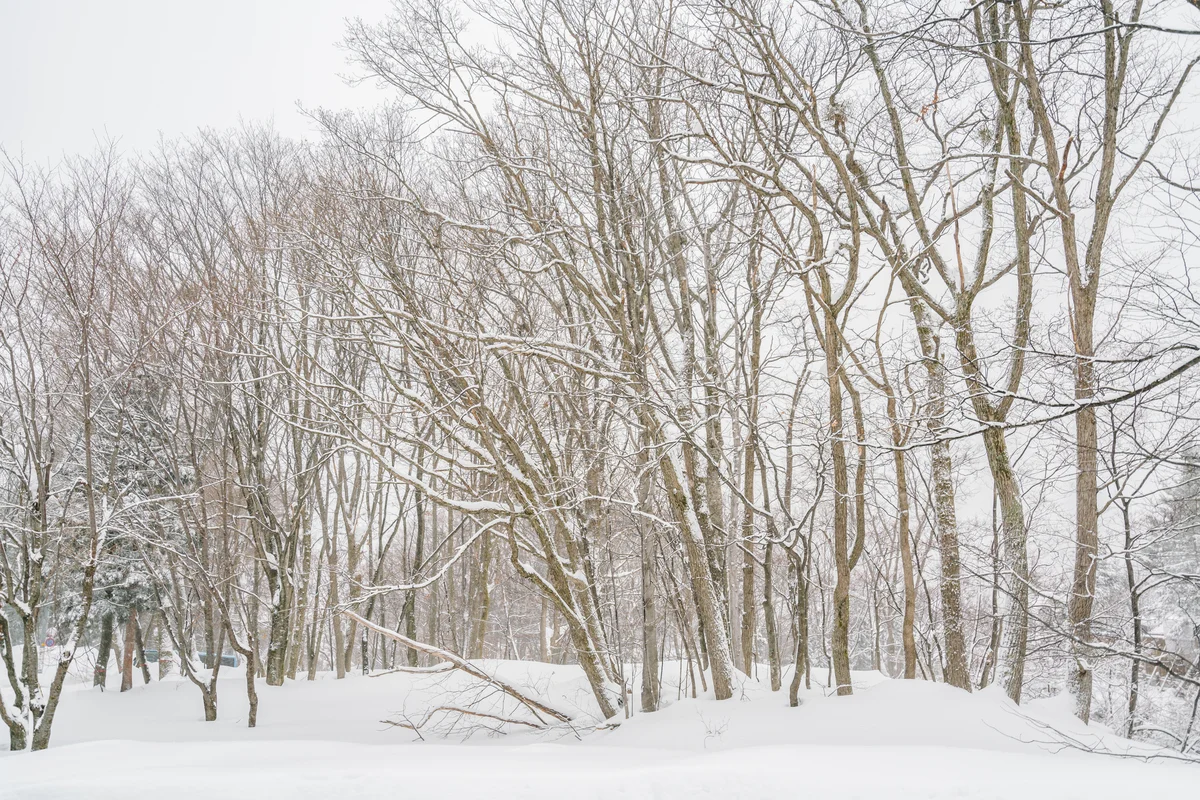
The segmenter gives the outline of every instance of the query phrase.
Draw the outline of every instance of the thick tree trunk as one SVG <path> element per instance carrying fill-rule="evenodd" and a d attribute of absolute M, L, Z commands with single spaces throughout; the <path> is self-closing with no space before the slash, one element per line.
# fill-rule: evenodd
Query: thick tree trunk
<path fill-rule="evenodd" d="M 112 645 L 114 621 L 114 612 L 110 610 L 104 613 L 101 620 L 101 629 L 94 675 L 94 686 L 99 686 L 103 691 L 107 685 L 107 668 Z"/>
<path fill-rule="evenodd" d="M 291 607 L 292 597 L 291 587 L 287 580 L 280 577 L 270 582 L 272 591 L 275 596 L 271 605 L 266 664 L 266 683 L 271 686 L 282 686 L 286 676 L 288 647 L 291 630 Z"/>
<path fill-rule="evenodd" d="M 945 678 L 948 684 L 971 692 L 970 666 L 968 661 L 962 617 L 962 572 L 955 504 L 952 463 L 949 442 L 938 439 L 931 448 L 934 517 L 937 528 L 941 567 L 940 590 L 943 630 L 946 652 Z M 943 430 L 939 419 L 936 436 L 940 436 Z"/>
<path fill-rule="evenodd" d="M 544 663 L 552 663 L 552 607 L 547 597 L 543 596 L 541 602 L 539 641 L 539 660 Z"/>
<path fill-rule="evenodd" d="M 256 655 L 251 647 L 245 655 L 247 659 L 245 670 L 245 676 L 247 687 L 248 708 L 247 727 L 252 728 L 256 727 L 258 700 L 255 681 L 256 677 Z"/>
<path fill-rule="evenodd" d="M 1000 513 L 1000 586 L 997 594 L 1000 631 L 995 673 L 1011 700 L 1019 704 L 1022 694 L 1025 663 L 1027 653 L 1030 582 L 1027 548 L 1027 532 L 1019 483 L 1011 462 L 1003 424 L 1012 395 L 1008 395 L 994 407 L 988 399 L 988 386 L 976 347 L 969 319 L 970 306 L 959 308 L 960 319 L 955 331 L 956 341 L 974 412 L 985 428 L 982 437 Z M 1019 263 L 1019 315 L 1028 312 L 1030 284 L 1027 268 Z M 1019 365 L 1024 353 L 1017 349 L 1008 386 L 1014 392 L 1020 373 Z M 1019 316 L 1015 339 L 1020 347 L 1027 339 L 1028 319 Z"/>
<path fill-rule="evenodd" d="M 799 691 L 802 681 L 806 680 L 809 668 L 809 648 L 808 631 L 809 627 L 808 608 L 808 581 L 805 573 L 806 561 L 793 557 L 791 562 L 794 573 L 795 599 L 794 629 L 795 649 L 795 669 L 789 688 L 789 705 L 795 707 L 799 705 Z"/>
<path fill-rule="evenodd" d="M 36 650 L 32 635 L 35 625 L 30 615 L 18 614 L 18 620 L 22 630 L 23 658 L 18 663 L 14 651 L 17 642 L 13 638 L 13 628 L 3 610 L 0 610 L 0 648 L 4 648 L 3 660 L 14 697 L 11 706 L 13 714 L 6 713 L 10 706 L 0 697 L 0 713 L 4 713 L 4 720 L 9 730 L 11 753 L 25 750 L 29 742 L 29 728 L 34 721 L 28 705 L 31 692 L 30 678 L 37 679 L 38 674 L 36 661 L 29 658 Z"/>
<path fill-rule="evenodd" d="M 145 652 L 143 631 L 135 616 L 136 648 L 136 656 L 139 663 L 145 685 L 151 683 L 151 675 L 149 666 L 147 662 Z M 153 618 L 155 617 L 151 616 L 152 622 L 151 627 L 154 627 Z"/>
<path fill-rule="evenodd" d="M 297 589 L 293 615 L 293 626 L 289 638 L 287 664 L 287 677 L 294 680 L 296 676 L 304 649 L 304 635 L 308 612 L 309 589 L 311 580 L 312 544 L 310 526 L 305 525 L 305 532 L 301 539 L 299 562 L 300 577 Z"/>
<path fill-rule="evenodd" d="M 487 632 L 491 608 L 490 573 L 491 549 L 491 534 L 484 534 L 480 543 L 480 552 L 477 569 L 474 576 L 476 586 L 472 614 L 472 629 L 470 638 L 469 657 L 478 660 L 484 658 Z"/>
<path fill-rule="evenodd" d="M 640 420 L 656 450 L 659 469 L 670 508 L 680 530 L 700 629 L 707 652 L 716 700 L 732 698 L 735 672 L 726 623 L 726 618 L 709 560 L 707 545 L 710 539 L 704 533 L 701 521 L 692 505 L 692 493 L 684 483 L 688 476 L 684 466 L 663 442 L 661 428 L 651 407 L 643 405 L 639 409 Z"/>
<path fill-rule="evenodd" d="M 340 617 L 337 613 L 332 613 L 329 623 L 332 627 L 333 651 L 334 649 L 333 666 L 337 680 L 345 678 L 346 672 L 345 661 L 343 655 L 346 646 L 344 630 Z M 335 539 L 329 548 L 328 560 L 329 572 L 329 606 L 330 610 L 335 610 L 340 606 L 339 585 L 339 568 L 338 547 Z"/>
<path fill-rule="evenodd" d="M 1003 565 L 1000 596 L 1001 642 L 997 662 L 997 678 L 1003 685 L 1008 696 L 1018 704 L 1021 698 L 1028 637 L 1029 573 L 1026 543 L 1027 535 L 1019 487 L 1011 465 L 1003 430 L 996 427 L 990 427 L 982 434 L 1000 506 L 1001 526 L 1001 553 Z"/>
<path fill-rule="evenodd" d="M 1092 669 L 1089 648 L 1096 579 L 1098 542 L 1097 429 L 1095 408 L 1083 407 L 1075 414 L 1077 471 L 1076 476 L 1076 545 L 1071 595 L 1068 604 L 1068 621 L 1072 638 L 1071 646 L 1073 662 L 1068 675 L 1068 688 L 1075 700 L 1075 715 L 1086 724 L 1090 718 L 1092 695 Z M 1076 356 L 1075 367 L 1075 398 L 1078 403 L 1091 402 L 1095 392 L 1095 377 L 1092 336 L 1093 310 L 1089 302 L 1093 298 L 1077 291 L 1074 311 Z"/>
<path fill-rule="evenodd" d="M 849 695 L 853 693 L 849 647 L 850 609 L 850 583 L 851 577 L 849 531 L 849 484 L 845 442 L 840 354 L 837 321 L 832 312 L 827 312 L 825 323 L 826 377 L 828 385 L 829 401 L 828 413 L 831 453 L 834 482 L 834 505 L 833 528 L 835 579 L 833 594 L 834 616 L 831 641 L 833 675 L 838 695 Z"/>
<path fill-rule="evenodd" d="M 688 496 L 674 478 L 678 471 L 673 468 L 663 472 L 672 474 L 667 484 L 675 484 L 670 494 L 672 506 L 683 527 L 683 536 L 701 630 L 706 648 L 716 699 L 721 700 L 733 697 L 734 667 L 718 591 L 709 568 L 704 538 L 699 520 L 689 505 Z"/>
<path fill-rule="evenodd" d="M 763 593 L 764 633 L 766 638 L 771 690 L 778 692 L 781 688 L 781 660 L 779 649 L 776 612 L 774 601 L 774 543 L 768 542 L 765 552 L 763 575 Z"/>
<path fill-rule="evenodd" d="M 162 635 L 166 629 L 167 623 L 165 616 L 169 611 L 163 610 L 164 619 L 157 629 L 155 638 L 158 655 L 158 680 L 163 680 L 169 675 L 172 663 L 175 656 L 171 645 L 169 636 Z"/>
<path fill-rule="evenodd" d="M 217 688 L 214 680 L 207 688 L 201 686 L 201 690 L 205 722 L 211 722 L 216 721 L 217 717 Z"/>
<path fill-rule="evenodd" d="M 13 753 L 24 751 L 28 745 L 28 735 L 25 726 L 22 724 L 9 725 L 9 733 L 10 741 L 9 750 Z"/>
<path fill-rule="evenodd" d="M 927 429 L 932 440 L 931 459 L 934 522 L 937 530 L 941 572 L 939 584 L 946 661 L 945 678 L 950 685 L 970 692 L 971 680 L 962 619 L 961 580 L 961 560 L 956 512 L 955 491 L 950 443 L 946 439 L 945 413 L 946 373 L 940 357 L 940 344 L 929 317 L 929 312 L 919 299 L 912 298 L 910 304 L 917 330 L 926 376 L 927 405 L 925 414 Z"/>
<path fill-rule="evenodd" d="M 748 675 L 753 675 L 755 649 L 757 613 L 757 598 L 754 550 L 754 497 L 755 473 L 754 434 L 751 428 L 745 445 L 743 491 L 745 498 L 745 505 L 741 531 L 742 545 L 742 567 L 741 594 L 742 606 L 740 640 L 741 648 L 741 670 Z"/>
<path fill-rule="evenodd" d="M 413 580 L 418 579 L 424 563 L 425 537 L 425 522 L 426 504 L 424 492 L 417 490 L 415 494 L 416 524 L 415 548 L 412 575 Z M 416 591 L 408 591 L 405 596 L 404 604 L 405 626 L 406 634 L 409 639 L 417 640 L 417 624 Z M 420 652 L 413 648 L 407 648 L 407 662 L 410 667 L 418 667 L 420 662 Z"/>
<path fill-rule="evenodd" d="M 643 652 L 641 682 L 641 710 L 647 712 L 657 711 L 661 701 L 661 685 L 659 673 L 659 659 L 658 642 L 659 632 L 658 611 L 655 591 L 656 531 L 644 523 L 641 527 L 641 578 L 642 600 L 642 648 Z"/>
<path fill-rule="evenodd" d="M 902 636 L 904 663 L 904 678 L 910 680 L 915 679 L 917 654 L 914 632 L 916 601 L 916 589 L 912 558 L 910 524 L 910 508 L 906 467 L 903 449 L 896 447 L 893 451 L 897 485 L 899 551 L 903 576 L 904 592 L 904 602 L 902 626 Z M 894 399 L 889 396 L 889 405 L 894 406 Z"/>
<path fill-rule="evenodd" d="M 127 620 L 123 646 L 122 665 L 122 677 L 120 687 L 121 693 L 130 690 L 133 685 L 134 651 L 136 647 L 137 631 L 137 625 L 136 608 L 130 607 Z"/>

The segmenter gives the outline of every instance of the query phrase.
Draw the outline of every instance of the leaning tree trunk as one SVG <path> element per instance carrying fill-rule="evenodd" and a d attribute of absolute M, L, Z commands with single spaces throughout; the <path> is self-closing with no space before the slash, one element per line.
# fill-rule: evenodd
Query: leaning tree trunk
<path fill-rule="evenodd" d="M 706 537 L 700 519 L 691 503 L 691 491 L 683 484 L 687 476 L 684 466 L 663 442 L 662 430 L 652 408 L 644 404 L 639 407 L 639 415 L 658 454 L 659 470 L 673 516 L 679 526 L 686 556 L 685 560 L 695 601 L 699 627 L 703 635 L 712 674 L 714 694 L 719 701 L 733 697 L 735 670 L 721 597 L 713 576 L 706 547 L 710 537 Z"/>
<path fill-rule="evenodd" d="M 962 621 L 961 578 L 961 559 L 958 533 L 952 459 L 945 421 L 946 372 L 940 356 L 940 344 L 929 317 L 929 312 L 919 299 L 912 297 L 910 304 L 916 326 L 926 377 L 926 426 L 931 439 L 931 458 L 933 513 L 938 539 L 941 569 L 940 592 L 946 664 L 945 681 L 955 687 L 971 692 L 971 679 Z"/>
<path fill-rule="evenodd" d="M 988 399 L 988 384 L 982 372 L 969 319 L 969 307 L 963 306 L 955 333 L 956 340 L 974 412 L 985 428 L 982 437 L 995 492 L 1000 508 L 1000 559 L 1002 563 L 998 596 L 998 616 L 1000 624 L 1000 639 L 995 674 L 1014 703 L 1020 703 L 1027 650 L 1030 582 L 1027 548 L 1027 533 L 1019 483 L 1011 462 L 1003 425 L 1009 396 L 994 408 Z M 1021 291 L 1028 292 L 1028 276 L 1019 280 L 1026 286 Z M 1009 391 L 1015 391 L 1016 379 L 1010 379 Z M 1013 370 L 1019 377 L 1019 369 L 1014 365 Z M 1023 333 L 1019 332 L 1018 339 L 1023 341 Z"/>
<path fill-rule="evenodd" d="M 1029 574 L 1025 524 L 1019 486 L 1012 468 L 1003 431 L 996 427 L 988 427 L 983 436 L 988 458 L 1000 505 L 1001 523 L 1001 555 L 1003 563 L 1000 599 L 1001 639 L 997 676 L 1009 697 L 1018 704 L 1021 700 L 1028 636 Z"/>
<path fill-rule="evenodd" d="M 668 484 L 674 484 L 670 493 L 670 500 L 676 516 L 682 523 L 685 548 L 700 625 L 704 636 L 715 696 L 719 701 L 733 696 L 734 670 L 729 638 L 717 588 L 707 561 L 704 537 L 698 517 L 690 506 L 687 493 L 677 481 L 668 478 Z M 678 474 L 678 470 L 673 469 L 663 471 L 674 479 Z"/>

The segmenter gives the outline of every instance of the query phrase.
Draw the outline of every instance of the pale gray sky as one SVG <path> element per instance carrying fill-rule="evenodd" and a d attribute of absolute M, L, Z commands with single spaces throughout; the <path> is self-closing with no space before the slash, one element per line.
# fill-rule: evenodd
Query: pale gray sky
<path fill-rule="evenodd" d="M 242 120 L 271 121 L 285 134 L 303 134 L 311 125 L 295 110 L 295 103 L 336 108 L 371 104 L 384 96 L 372 86 L 348 87 L 340 76 L 351 72 L 337 44 L 343 36 L 345 17 L 381 20 L 389 9 L 389 0 L 0 0 L 0 146 L 40 161 L 91 149 L 99 137 L 114 137 L 126 151 L 153 145 L 160 132 L 171 137 L 203 126 L 230 127 Z"/>

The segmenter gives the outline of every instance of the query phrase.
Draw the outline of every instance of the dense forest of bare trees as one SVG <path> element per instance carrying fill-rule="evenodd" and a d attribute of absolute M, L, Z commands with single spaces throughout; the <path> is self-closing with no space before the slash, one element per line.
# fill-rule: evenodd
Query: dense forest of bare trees
<path fill-rule="evenodd" d="M 853 669 L 948 683 L 966 692 L 997 684 L 1014 700 L 1069 691 L 1077 716 L 1185 752 L 1200 753 L 1200 303 L 1196 290 L 1200 195 L 1195 133 L 1200 16 L 1183 1 L 1097 0 L 987 2 L 505 0 L 499 3 L 402 0 L 386 22 L 351 24 L 345 44 L 364 75 L 392 87 L 393 104 L 364 113 L 313 112 L 314 139 L 291 142 L 260 126 L 163 142 L 154 152 L 123 154 L 114 146 L 48 168 L 5 155 L 0 198 L 0 651 L 6 676 L 0 711 L 12 749 L 46 747 L 67 671 L 94 660 L 95 683 L 151 681 L 145 650 L 195 685 L 206 719 L 217 719 L 222 652 L 245 663 L 252 724 L 273 686 L 331 672 L 429 667 L 431 646 L 470 660 L 496 658 L 578 663 L 602 718 L 665 705 L 662 670 L 684 670 L 688 691 L 732 698 L 747 674 L 795 697 L 818 671 L 839 694 L 853 693 Z M 41 651 L 48 634 L 59 638 L 50 670 Z"/>

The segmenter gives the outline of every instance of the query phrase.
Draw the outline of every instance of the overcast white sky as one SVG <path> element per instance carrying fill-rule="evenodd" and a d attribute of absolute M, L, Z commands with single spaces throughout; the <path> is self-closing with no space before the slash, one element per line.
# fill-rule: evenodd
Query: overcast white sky
<path fill-rule="evenodd" d="M 340 76 L 351 72 L 337 44 L 343 36 L 345 17 L 381 20 L 389 9 L 389 0 L 0 0 L 0 146 L 40 161 L 90 149 L 105 135 L 117 139 L 124 151 L 146 147 L 163 135 L 179 135 L 203 126 L 230 127 L 242 120 L 272 120 L 283 133 L 302 134 L 311 126 L 296 110 L 295 103 L 334 108 L 372 104 L 383 96 L 371 86 L 348 87 Z"/>

